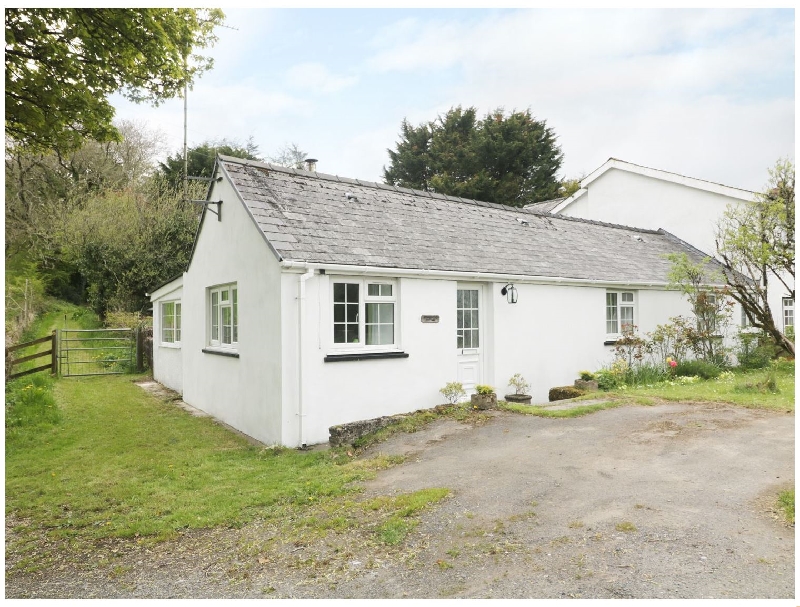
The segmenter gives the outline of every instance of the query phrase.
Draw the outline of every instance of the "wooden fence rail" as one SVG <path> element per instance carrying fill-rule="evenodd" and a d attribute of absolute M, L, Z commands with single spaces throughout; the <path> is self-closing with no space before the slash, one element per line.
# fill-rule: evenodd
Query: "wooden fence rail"
<path fill-rule="evenodd" d="M 57 374 L 58 370 L 57 345 L 57 333 L 54 329 L 52 335 L 28 342 L 15 345 L 5 348 L 6 374 L 6 381 L 19 377 L 42 371 L 50 370 L 51 374 Z M 11 359 L 11 353 L 29 347 L 48 342 L 51 344 L 50 350 L 36 353 L 16 359 Z M 33 360 L 45 357 L 49 356 L 50 360 L 49 364 L 13 373 L 14 366 Z"/>

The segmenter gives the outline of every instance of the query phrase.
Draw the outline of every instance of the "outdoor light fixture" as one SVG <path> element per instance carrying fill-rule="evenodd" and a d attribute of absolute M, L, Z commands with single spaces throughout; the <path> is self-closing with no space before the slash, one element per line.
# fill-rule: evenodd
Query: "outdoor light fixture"
<path fill-rule="evenodd" d="M 501 290 L 501 294 L 507 296 L 508 303 L 513 304 L 517 303 L 518 298 L 517 295 L 517 291 L 513 284 L 514 283 L 507 283 Z"/>

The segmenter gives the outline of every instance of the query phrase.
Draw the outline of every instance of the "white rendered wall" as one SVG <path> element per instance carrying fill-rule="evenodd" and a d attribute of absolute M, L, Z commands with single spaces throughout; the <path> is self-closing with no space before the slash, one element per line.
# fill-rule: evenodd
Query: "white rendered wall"
<path fill-rule="evenodd" d="M 438 390 L 456 377 L 456 281 L 403 278 L 397 279 L 398 315 L 395 331 L 399 339 L 400 349 L 409 354 L 409 358 L 324 362 L 325 357 L 333 348 L 332 325 L 331 276 L 317 274 L 306 282 L 306 328 L 303 349 L 303 401 L 304 415 L 303 441 L 308 444 L 327 442 L 329 435 L 329 426 L 432 407 L 445 402 Z M 284 444 L 299 446 L 297 359 L 297 334 L 296 330 L 298 281 L 299 274 L 285 274 L 283 278 L 283 357 Z M 421 323 L 421 315 L 440 315 L 439 323 Z"/>
<path fill-rule="evenodd" d="M 224 180 L 214 186 L 211 200 L 223 199 L 222 221 L 217 221 L 216 214 L 207 213 L 197 240 L 194 255 L 188 272 L 184 275 L 182 344 L 183 358 L 183 393 L 185 402 L 208 413 L 250 436 L 268 444 L 279 443 L 281 438 L 281 379 L 280 270 L 276 258 L 228 182 Z M 208 287 L 236 282 L 238 291 L 238 359 L 202 352 L 208 347 L 209 331 L 207 292 Z"/>
<path fill-rule="evenodd" d="M 161 343 L 162 332 L 161 303 L 172 301 L 180 302 L 182 298 L 182 280 L 178 279 L 153 294 L 153 376 L 155 380 L 178 393 L 182 393 L 183 385 L 183 372 L 182 349 L 180 344 Z"/>
<path fill-rule="evenodd" d="M 603 345 L 609 339 L 606 333 L 606 289 L 599 287 L 562 286 L 517 284 L 518 304 L 509 304 L 499 292 L 501 285 L 495 285 L 495 315 L 496 369 L 493 384 L 499 396 L 514 392 L 507 382 L 513 374 L 520 373 L 531 385 L 532 402 L 547 402 L 549 389 L 556 386 L 572 385 L 582 369 L 594 371 L 613 361 L 613 347 Z M 652 331 L 659 324 L 665 324 L 671 316 L 688 315 L 690 310 L 687 303 L 678 292 L 660 290 L 626 289 L 635 292 L 635 320 L 640 334 Z"/>
<path fill-rule="evenodd" d="M 722 216 L 728 204 L 741 202 L 739 199 L 618 169 L 610 169 L 587 186 L 587 192 L 574 203 L 566 207 L 561 213 L 566 215 L 648 229 L 664 229 L 709 255 L 714 255 L 716 249 L 714 235 L 716 224 Z"/>
<path fill-rule="evenodd" d="M 627 171 L 612 168 L 587 185 L 585 193 L 560 212 L 564 215 L 654 230 L 662 228 L 710 256 L 716 256 L 715 232 L 717 224 L 721 220 L 728 205 L 737 205 L 743 203 L 740 199 Z M 789 295 L 777 279 L 771 277 L 768 289 L 768 301 L 778 327 L 783 328 L 782 307 L 782 298 Z"/>
<path fill-rule="evenodd" d="M 306 282 L 306 309 L 303 348 L 303 443 L 312 444 L 327 441 L 329 426 L 432 407 L 445 401 L 438 390 L 457 377 L 456 298 L 457 281 L 415 278 L 397 278 L 399 318 L 396 328 L 400 349 L 409 354 L 409 358 L 352 361 L 324 362 L 325 356 L 333 349 L 331 285 L 332 276 L 316 274 Z M 605 345 L 605 288 L 517 284 L 519 303 L 509 305 L 500 290 L 504 283 L 487 283 L 483 288 L 484 316 L 481 337 L 485 355 L 482 382 L 493 386 L 500 397 L 509 392 L 507 381 L 514 373 L 521 373 L 532 385 L 533 402 L 546 402 L 550 387 L 572 384 L 581 369 L 595 370 L 612 361 L 612 348 Z M 283 443 L 292 446 L 299 446 L 297 354 L 297 299 L 299 274 L 283 275 Z M 636 290 L 636 320 L 642 332 L 652 331 L 657 324 L 667 323 L 670 316 L 689 314 L 689 306 L 678 292 L 658 290 Z M 421 323 L 420 316 L 439 315 L 439 323 Z"/>

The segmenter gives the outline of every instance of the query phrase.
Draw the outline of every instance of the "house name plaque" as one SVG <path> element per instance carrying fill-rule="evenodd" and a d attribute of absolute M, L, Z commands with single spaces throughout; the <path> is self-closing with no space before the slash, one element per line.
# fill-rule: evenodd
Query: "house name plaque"
<path fill-rule="evenodd" d="M 439 315 L 422 315 L 421 318 L 421 322 L 424 323 L 439 323 Z"/>

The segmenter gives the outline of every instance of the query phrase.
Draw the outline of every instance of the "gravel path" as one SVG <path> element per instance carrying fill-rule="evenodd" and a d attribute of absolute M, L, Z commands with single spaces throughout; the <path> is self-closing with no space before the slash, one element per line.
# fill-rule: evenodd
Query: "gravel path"
<path fill-rule="evenodd" d="M 56 562 L 49 570 L 6 576 L 6 598 L 41 597 L 236 598 L 240 597 L 325 598 L 787 598 L 794 597 L 794 532 L 772 511 L 777 491 L 794 485 L 794 416 L 729 406 L 666 404 L 649 407 L 620 407 L 573 419 L 548 419 L 497 412 L 485 425 L 473 427 L 450 420 L 439 421 L 414 434 L 399 435 L 373 448 L 373 452 L 408 455 L 406 463 L 384 471 L 365 486 L 366 495 L 383 495 L 446 486 L 453 494 L 421 517 L 420 525 L 399 548 L 378 547 L 357 530 L 322 537 L 298 545 L 282 543 L 276 529 L 256 522 L 243 528 L 188 533 L 177 540 L 149 546 L 123 542 L 109 542 L 78 558 Z"/>

